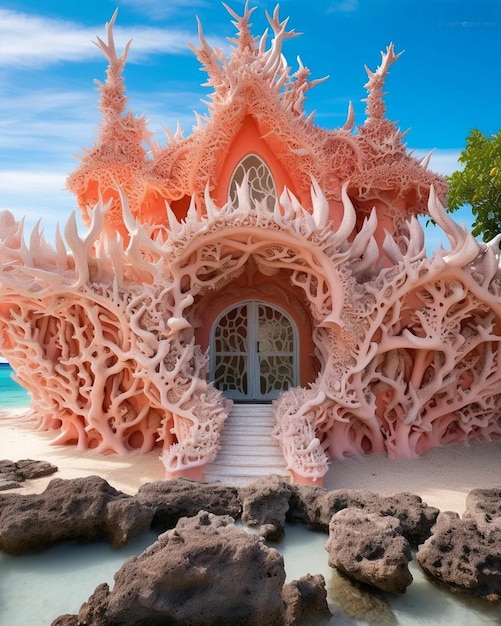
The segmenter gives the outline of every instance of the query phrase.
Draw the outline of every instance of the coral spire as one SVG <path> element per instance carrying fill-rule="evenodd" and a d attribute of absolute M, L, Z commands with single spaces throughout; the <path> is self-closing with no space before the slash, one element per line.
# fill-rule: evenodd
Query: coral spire
<path fill-rule="evenodd" d="M 107 77 L 104 84 L 96 79 L 95 82 L 98 86 L 101 93 L 100 105 L 100 109 L 103 115 L 109 116 L 110 114 L 121 115 L 125 112 L 127 101 L 125 94 L 125 87 L 123 73 L 131 42 L 131 40 L 128 41 L 121 56 L 117 56 L 115 44 L 113 36 L 113 28 L 115 24 L 118 13 L 118 9 L 116 9 L 110 21 L 106 23 L 107 44 L 99 36 L 94 43 L 103 53 L 110 63 L 106 72 Z"/>
<path fill-rule="evenodd" d="M 109 63 L 104 84 L 95 79 L 100 91 L 99 108 L 102 114 L 102 120 L 95 146 L 89 150 L 85 149 L 78 168 L 68 177 L 67 186 L 77 197 L 79 206 L 82 211 L 84 222 L 90 222 L 92 208 L 100 199 L 111 200 L 105 221 L 115 227 L 123 230 L 121 205 L 118 195 L 118 187 L 125 189 L 133 210 L 136 214 L 140 212 L 140 204 L 144 195 L 144 183 L 138 174 L 143 166 L 146 158 L 146 146 L 152 150 L 151 134 L 147 128 L 147 121 L 142 117 L 137 117 L 130 111 L 126 111 L 127 103 L 123 73 L 131 42 L 128 41 L 121 55 L 117 55 L 113 32 L 118 13 L 117 9 L 106 26 L 106 42 L 99 37 L 93 42 L 103 52 Z"/>
<path fill-rule="evenodd" d="M 238 31 L 236 38 L 228 38 L 231 44 L 235 44 L 238 51 L 242 53 L 247 50 L 252 51 L 256 51 L 256 38 L 252 36 L 251 32 L 252 24 L 250 23 L 250 19 L 256 7 L 249 9 L 247 1 L 244 7 L 244 12 L 243 16 L 240 16 L 225 3 L 223 5 L 230 15 L 236 20 L 232 22 Z"/>
<path fill-rule="evenodd" d="M 403 51 L 395 55 L 394 44 L 390 43 L 387 47 L 386 52 L 381 52 L 382 62 L 380 66 L 373 73 L 366 65 L 365 68 L 370 80 L 364 85 L 368 92 L 368 97 L 363 100 L 367 103 L 366 112 L 368 118 L 376 120 L 381 120 L 385 118 L 386 108 L 384 102 L 384 97 L 385 93 L 382 92 L 386 77 L 392 64 L 405 52 Z"/>

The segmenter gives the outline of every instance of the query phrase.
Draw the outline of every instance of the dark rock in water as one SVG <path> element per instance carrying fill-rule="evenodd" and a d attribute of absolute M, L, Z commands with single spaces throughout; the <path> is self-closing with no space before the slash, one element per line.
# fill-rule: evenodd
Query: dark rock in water
<path fill-rule="evenodd" d="M 259 527 L 258 534 L 271 541 L 278 541 L 283 537 L 286 514 L 289 508 L 289 501 L 292 491 L 292 485 L 288 482 L 276 475 L 268 475 L 260 478 L 249 485 L 240 487 L 238 491 L 239 498 L 242 504 L 242 523 L 252 527 Z"/>
<path fill-rule="evenodd" d="M 404 537 L 412 544 L 417 545 L 421 543 L 428 537 L 439 512 L 436 508 L 426 505 L 419 496 L 408 493 L 402 493 L 390 496 L 386 496 L 366 490 L 340 490 L 326 491 L 317 487 L 305 486 L 295 486 L 290 502 L 291 511 L 290 516 L 291 520 L 302 521 L 313 528 L 327 531 L 331 519 L 334 514 L 349 507 L 361 509 L 367 512 L 399 518 Z"/>
<path fill-rule="evenodd" d="M 333 569 L 327 584 L 328 594 L 335 604 L 330 606 L 334 617 L 332 622 L 337 626 L 349 626 L 357 624 L 361 621 L 372 626 L 398 626 L 398 621 L 387 601 L 380 592 L 348 577 L 337 570 Z"/>
<path fill-rule="evenodd" d="M 106 538 L 116 547 L 122 545 L 145 529 L 149 528 L 154 512 L 153 508 L 138 502 L 132 497 L 114 489 L 103 479 L 97 476 L 92 476 L 70 480 L 53 479 L 43 493 L 26 495 L 20 494 L 10 494 L 0 495 L 0 550 L 12 554 L 19 554 L 43 549 L 57 542 L 65 540 L 92 540 Z"/>
<path fill-rule="evenodd" d="M 109 623 L 106 617 L 110 590 L 108 584 L 104 583 L 97 587 L 86 603 L 83 604 L 78 615 L 66 614 L 60 616 L 51 622 L 51 626 L 105 626 Z"/>
<path fill-rule="evenodd" d="M 175 528 L 161 535 L 158 540 L 139 556 L 128 559 L 115 575 L 115 585 L 110 592 L 102 584 L 82 607 L 76 623 L 91 626 L 163 625 L 230 626 L 240 625 L 257 626 L 283 625 L 285 606 L 281 594 L 285 578 L 283 559 L 277 551 L 266 546 L 261 538 L 236 528 L 229 516 L 216 516 L 202 511 L 194 517 L 180 519 Z"/>
<path fill-rule="evenodd" d="M 151 507 L 156 511 L 152 523 L 153 528 L 161 532 L 175 527 L 179 519 L 183 517 L 192 517 L 202 510 L 218 515 L 229 515 L 235 519 L 240 518 L 241 508 L 237 488 L 217 483 L 203 483 L 181 478 L 173 480 L 152 482 L 142 485 L 134 498 L 138 503 Z"/>
<path fill-rule="evenodd" d="M 321 575 L 317 575 L 313 576 L 309 574 L 287 584 L 283 586 L 282 594 L 286 607 L 284 623 L 287 626 L 300 626 L 305 623 L 328 624 L 332 616 L 327 603 L 327 592 L 325 586 L 325 578 Z"/>
<path fill-rule="evenodd" d="M 50 475 L 54 473 L 58 470 L 57 466 L 47 462 L 28 459 L 15 462 L 8 460 L 0 460 L 0 491 L 19 487 L 21 483 L 28 479 L 32 479 Z"/>
<path fill-rule="evenodd" d="M 79 622 L 78 616 L 70 614 L 64 614 L 59 616 L 51 622 L 51 626 L 87 626 L 85 623 Z"/>
<path fill-rule="evenodd" d="M 475 489 L 469 493 L 466 503 L 466 511 L 461 519 L 456 513 L 444 512 L 439 515 L 431 536 L 418 550 L 416 560 L 424 571 L 430 576 L 444 583 L 454 590 L 471 594 L 495 602 L 501 602 L 501 489 Z"/>
<path fill-rule="evenodd" d="M 350 507 L 337 513 L 332 517 L 329 528 L 329 537 L 326 546 L 329 556 L 329 565 L 338 569 L 351 578 L 376 587 L 384 591 L 394 593 L 404 593 L 407 587 L 412 581 L 412 576 L 408 568 L 408 564 L 412 557 L 409 542 L 403 537 L 400 523 L 397 518 L 363 511 L 359 509 Z"/>
<path fill-rule="evenodd" d="M 287 520 L 293 523 L 302 523 L 318 530 L 328 531 L 328 526 L 320 523 L 321 514 L 320 507 L 321 498 L 328 492 L 323 488 L 310 485 L 292 485 L 292 492 L 289 501 L 289 510 L 287 514 Z"/>

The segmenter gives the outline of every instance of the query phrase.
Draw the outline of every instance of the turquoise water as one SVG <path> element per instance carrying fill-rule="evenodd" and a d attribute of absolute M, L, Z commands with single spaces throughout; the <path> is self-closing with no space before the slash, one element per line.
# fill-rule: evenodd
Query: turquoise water
<path fill-rule="evenodd" d="M 54 618 L 63 613 L 76 613 L 101 581 L 113 585 L 113 576 L 126 558 L 140 552 L 157 538 L 153 533 L 146 533 L 119 551 L 112 550 L 107 543 L 88 543 L 83 545 L 65 543 L 38 554 L 14 557 L 0 553 L 0 624 L 12 626 L 48 626 Z M 287 529 L 285 541 L 276 547 L 283 553 L 288 581 L 298 578 L 308 573 L 322 573 L 326 580 L 331 610 L 336 616 L 329 621 L 329 625 L 340 624 L 383 626 L 501 626 L 500 608 L 456 594 L 452 594 L 428 580 L 414 561 L 409 564 L 414 581 L 403 596 L 384 595 L 375 600 L 376 606 L 357 610 L 367 614 L 354 618 L 340 617 L 347 608 L 362 603 L 349 592 L 328 564 L 325 548 L 326 534 L 311 532 L 300 526 L 292 526 Z M 0 409 L 28 406 L 30 399 L 28 393 L 11 379 L 12 370 L 8 364 L 0 363 Z"/>
<path fill-rule="evenodd" d="M 333 617 L 326 623 L 330 626 L 341 624 L 356 626 L 493 626 L 501 624 L 499 608 L 448 591 L 431 583 L 413 560 L 409 566 L 415 580 L 404 595 L 375 594 L 374 599 L 362 601 L 360 592 L 350 591 L 328 564 L 328 556 L 325 550 L 326 534 L 308 531 L 303 526 L 288 526 L 284 542 L 272 545 L 283 554 L 288 581 L 299 578 L 307 573 L 324 575 L 329 596 L 329 604 Z M 0 624 L 12 626 L 47 626 L 59 615 L 65 613 L 77 613 L 82 603 L 86 601 L 99 583 L 106 582 L 113 587 L 113 575 L 128 557 L 138 554 L 156 539 L 154 532 L 147 532 L 119 550 L 113 550 L 106 542 L 80 543 L 66 542 L 40 553 L 17 557 L 0 554 Z"/>
<path fill-rule="evenodd" d="M 0 362 L 0 410 L 3 409 L 14 408 L 28 406 L 30 402 L 30 396 L 26 390 L 15 382 L 12 378 L 13 371 L 9 364 Z"/>

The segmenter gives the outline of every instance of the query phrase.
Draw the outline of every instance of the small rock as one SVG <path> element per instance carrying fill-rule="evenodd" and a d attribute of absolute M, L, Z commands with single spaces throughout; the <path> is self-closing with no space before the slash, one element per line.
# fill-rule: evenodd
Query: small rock
<path fill-rule="evenodd" d="M 285 626 L 300 626 L 306 623 L 312 623 L 319 624 L 328 622 L 332 616 L 327 603 L 327 592 L 325 586 L 325 578 L 321 575 L 317 575 L 313 576 L 308 574 L 299 579 L 287 584 L 283 586 L 282 595 L 286 606 L 285 621 Z"/>
<path fill-rule="evenodd" d="M 410 545 L 403 536 L 399 520 L 394 517 L 365 512 L 355 508 L 348 508 L 339 512 L 332 517 L 329 528 L 329 537 L 326 546 L 329 556 L 329 565 L 338 569 L 351 578 L 376 587 L 386 592 L 403 593 L 412 581 L 412 576 L 407 566 L 412 557 Z"/>
<path fill-rule="evenodd" d="M 42 494 L 10 494 L 0 495 L 0 550 L 12 554 L 20 554 L 43 549 L 55 543 L 68 539 L 91 540 L 106 538 L 116 547 L 121 545 L 144 529 L 149 528 L 154 514 L 154 509 L 138 502 L 134 498 L 116 490 L 98 475 L 70 480 L 53 479 Z"/>
<path fill-rule="evenodd" d="M 380 592 L 369 586 L 352 579 L 337 570 L 333 570 L 328 583 L 328 592 L 334 603 L 331 608 L 335 617 L 333 623 L 337 626 L 357 626 L 361 621 L 372 626 L 398 626 L 399 622 L 390 607 L 387 601 Z"/>
<path fill-rule="evenodd" d="M 439 512 L 436 508 L 428 506 L 419 496 L 408 493 L 402 493 L 390 496 L 386 496 L 366 490 L 340 490 L 326 491 L 316 487 L 296 485 L 290 500 L 291 511 L 290 516 L 291 521 L 301 521 L 316 529 L 327 531 L 332 517 L 335 513 L 350 507 L 358 508 L 368 512 L 395 517 L 399 519 L 404 537 L 415 546 L 422 543 L 429 535 Z"/>
<path fill-rule="evenodd" d="M 155 512 L 152 522 L 152 528 L 160 532 L 174 528 L 181 517 L 194 517 L 201 509 L 217 515 L 229 515 L 235 519 L 240 517 L 241 505 L 238 499 L 238 492 L 236 487 L 229 486 L 218 483 L 203 483 L 182 478 L 168 481 L 156 481 L 142 485 L 134 498 L 139 504 L 154 508 Z"/>
<path fill-rule="evenodd" d="M 259 534 L 269 541 L 278 541 L 283 537 L 286 514 L 289 508 L 289 501 L 292 491 L 292 485 L 288 482 L 276 475 L 268 475 L 260 478 L 249 485 L 238 488 L 238 495 L 242 505 L 242 522 L 251 527 L 258 527 Z"/>
<path fill-rule="evenodd" d="M 57 466 L 45 461 L 27 459 L 18 461 L 16 464 L 19 471 L 25 480 L 38 478 L 50 475 L 58 471 L 58 467 Z"/>
<path fill-rule="evenodd" d="M 8 460 L 0 460 L 0 491 L 17 488 L 26 480 L 40 477 L 50 475 L 58 470 L 57 466 L 44 461 L 36 461 L 28 459 L 15 462 Z"/>
<path fill-rule="evenodd" d="M 439 515 L 431 536 L 419 549 L 416 556 L 417 562 L 428 575 L 444 583 L 454 590 L 468 593 L 495 602 L 501 601 L 501 489 L 476 489 L 468 494 L 465 513 L 462 518 L 452 512 L 444 512 Z"/>
<path fill-rule="evenodd" d="M 14 480 L 6 476 L 4 476 L 0 475 L 0 491 L 4 491 L 17 488 L 20 486 L 21 481 L 17 480 Z"/>

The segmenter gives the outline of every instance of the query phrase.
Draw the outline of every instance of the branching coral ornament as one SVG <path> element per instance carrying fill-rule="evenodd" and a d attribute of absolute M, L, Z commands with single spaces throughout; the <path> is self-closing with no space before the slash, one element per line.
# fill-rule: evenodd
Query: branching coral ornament
<path fill-rule="evenodd" d="M 305 94 L 314 84 L 302 62 L 294 75 L 284 60 L 283 44 L 293 36 L 276 10 L 268 19 L 273 36 L 269 45 L 266 34 L 257 42 L 250 32 L 250 8 L 241 17 L 228 8 L 238 30 L 228 57 L 210 46 L 199 27 L 200 44 L 194 51 L 207 72 L 212 92 L 207 114 L 186 140 L 178 130 L 164 148 L 153 142 L 145 121 L 126 111 L 123 74 L 128 48 L 118 57 L 112 35 L 116 14 L 107 26 L 107 42 L 96 42 L 110 62 L 106 82 L 100 85 L 103 122 L 94 148 L 85 152 L 67 184 L 77 197 L 88 231 L 80 235 L 74 214 L 51 246 L 37 225 L 26 244 L 22 225 L 8 212 L 0 213 L 0 352 L 14 368 L 17 381 L 28 389 L 39 429 L 59 431 L 55 442 L 104 453 L 145 453 L 160 445 L 167 476 L 204 477 L 204 468 L 216 458 L 226 420 L 231 413 L 232 398 L 225 384 L 216 389 L 210 358 L 211 345 L 203 323 L 215 324 L 227 303 L 254 300 L 279 305 L 290 320 L 305 320 L 297 334 L 302 367 L 296 386 L 284 385 L 273 402 L 274 432 L 294 482 L 321 482 L 331 459 L 382 451 L 394 458 L 414 458 L 435 446 L 478 439 L 488 441 L 501 435 L 501 278 L 499 246 L 479 243 L 447 215 L 442 205 L 444 181 L 407 153 L 402 134 L 385 116 L 382 90 L 388 71 L 398 56 L 390 44 L 377 71 L 368 71 L 367 119 L 355 134 L 352 108 L 343 129 L 321 130 L 304 111 Z M 415 216 L 427 212 L 446 233 L 451 248 L 426 255 L 423 231 Z M 275 349 L 278 341 L 269 330 L 262 344 Z"/>

